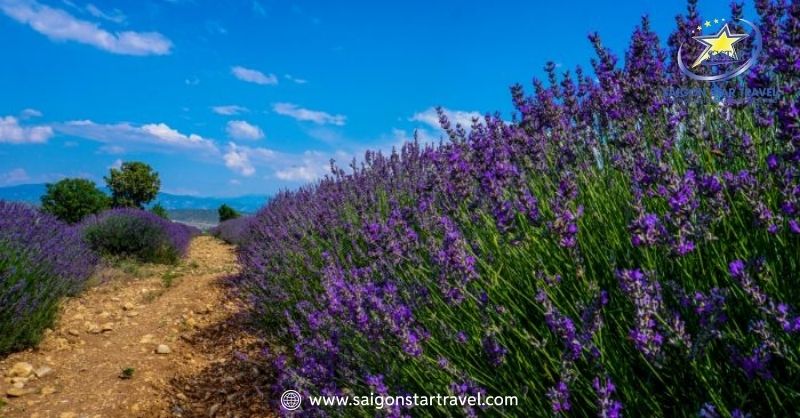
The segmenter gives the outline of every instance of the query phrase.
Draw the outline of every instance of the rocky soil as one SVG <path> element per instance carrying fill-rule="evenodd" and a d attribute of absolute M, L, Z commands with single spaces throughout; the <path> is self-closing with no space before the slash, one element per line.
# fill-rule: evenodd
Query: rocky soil
<path fill-rule="evenodd" d="M 213 238 L 202 236 L 193 241 L 187 259 L 177 266 L 161 266 L 126 263 L 105 270 L 99 276 L 99 284 L 63 304 L 59 321 L 36 348 L 13 354 L 0 360 L 0 417 L 72 418 L 119 417 L 272 417 L 267 408 L 269 401 L 262 392 L 268 383 L 269 373 L 251 359 L 259 354 L 258 340 L 249 331 L 243 320 L 242 309 L 225 286 L 226 278 L 235 273 L 237 268 L 233 248 Z"/>

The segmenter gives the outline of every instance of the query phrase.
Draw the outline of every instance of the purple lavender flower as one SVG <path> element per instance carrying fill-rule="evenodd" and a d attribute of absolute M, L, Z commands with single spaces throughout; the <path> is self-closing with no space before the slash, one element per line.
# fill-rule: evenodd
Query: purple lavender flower
<path fill-rule="evenodd" d="M 464 300 L 463 287 L 478 276 L 475 265 L 476 261 L 474 256 L 467 252 L 468 247 L 460 232 L 453 221 L 447 217 L 442 217 L 440 220 L 444 233 L 442 248 L 435 254 L 434 259 L 440 268 L 439 279 L 443 293 L 449 301 L 455 304 L 460 304 Z"/>
<path fill-rule="evenodd" d="M 769 154 L 766 158 L 766 160 L 767 166 L 770 171 L 773 171 L 777 170 L 779 163 L 778 157 L 774 154 Z"/>
<path fill-rule="evenodd" d="M 471 380 L 465 379 L 450 384 L 449 389 L 456 397 L 473 396 L 486 396 L 486 390 Z M 471 406 L 464 406 L 462 410 L 467 417 L 473 418 L 477 417 L 478 409 Z"/>
<path fill-rule="evenodd" d="M 389 392 L 387 387 L 384 382 L 384 376 L 379 374 L 374 375 L 368 374 L 365 379 L 366 382 L 370 389 L 376 393 L 381 395 L 385 395 Z"/>
<path fill-rule="evenodd" d="M 709 403 L 704 403 L 701 408 L 698 414 L 700 418 L 721 418 L 716 408 L 713 404 Z"/>
<path fill-rule="evenodd" d="M 637 349 L 649 359 L 653 359 L 660 354 L 664 338 L 658 326 L 657 317 L 663 309 L 660 284 L 656 281 L 649 279 L 648 275 L 638 269 L 626 269 L 617 271 L 616 275 L 623 290 L 633 302 L 636 309 L 635 316 L 635 327 L 631 330 L 629 335 Z"/>
<path fill-rule="evenodd" d="M 578 335 L 574 322 L 569 317 L 562 314 L 554 305 L 545 291 L 540 289 L 535 299 L 544 306 L 545 314 L 545 321 L 551 331 L 557 334 L 561 339 L 565 347 L 565 356 L 572 361 L 576 360 L 580 357 L 583 350 L 583 346 L 580 341 Z"/>
<path fill-rule="evenodd" d="M 448 359 L 446 357 L 440 356 L 437 360 L 437 365 L 442 369 L 446 369 L 448 368 L 450 364 Z"/>
<path fill-rule="evenodd" d="M 487 335 L 483 340 L 483 349 L 488 358 L 490 363 L 495 367 L 499 366 L 503 363 L 508 350 L 499 343 L 494 335 Z"/>
<path fill-rule="evenodd" d="M 759 377 L 765 380 L 769 380 L 772 379 L 772 373 L 769 369 L 769 366 L 772 359 L 772 354 L 767 345 L 762 343 L 758 347 L 754 348 L 750 354 L 742 355 L 736 354 L 733 356 L 734 362 L 738 363 L 741 368 L 749 379 Z"/>
<path fill-rule="evenodd" d="M 550 388 L 547 393 L 547 396 L 551 403 L 552 411 L 556 414 L 569 411 L 572 406 L 570 402 L 570 392 L 567 383 L 563 380 L 559 380 L 554 387 Z"/>
<path fill-rule="evenodd" d="M 634 246 L 650 246 L 659 243 L 667 233 L 666 229 L 661 223 L 658 215 L 651 213 L 645 213 L 634 221 L 629 228 L 631 232 L 631 241 Z"/>
<path fill-rule="evenodd" d="M 787 304 L 773 300 L 770 296 L 763 292 L 747 270 L 747 267 L 743 261 L 738 259 L 729 263 L 729 272 L 732 277 L 737 280 L 744 290 L 759 309 L 768 316 L 778 323 L 785 332 L 792 333 L 800 332 L 800 316 L 792 317 L 791 314 L 792 309 Z"/>
<path fill-rule="evenodd" d="M 597 396 L 597 402 L 599 410 L 598 417 L 603 418 L 620 418 L 622 415 L 622 403 L 616 400 L 612 399 L 612 395 L 617 390 L 610 377 L 606 377 L 601 380 L 600 377 L 595 377 L 592 383 L 592 387 L 593 387 Z"/>

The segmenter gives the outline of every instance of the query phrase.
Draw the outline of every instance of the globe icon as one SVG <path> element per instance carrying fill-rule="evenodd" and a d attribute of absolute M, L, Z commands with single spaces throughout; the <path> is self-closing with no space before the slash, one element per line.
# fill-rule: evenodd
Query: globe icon
<path fill-rule="evenodd" d="M 293 390 L 286 390 L 282 395 L 280 400 L 281 404 L 284 409 L 292 411 L 298 409 L 301 404 L 301 395 L 297 391 Z"/>

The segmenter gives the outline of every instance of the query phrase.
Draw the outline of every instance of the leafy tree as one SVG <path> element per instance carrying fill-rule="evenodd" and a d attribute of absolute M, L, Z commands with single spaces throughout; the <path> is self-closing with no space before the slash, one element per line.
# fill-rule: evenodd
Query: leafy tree
<path fill-rule="evenodd" d="M 46 192 L 41 198 L 42 210 L 68 223 L 77 223 L 85 217 L 92 214 L 96 214 L 108 208 L 110 204 L 110 198 L 96 187 L 95 183 L 89 180 L 76 178 L 62 180 L 56 183 L 46 185 Z"/>
<path fill-rule="evenodd" d="M 166 209 L 160 203 L 156 203 L 155 205 L 150 208 L 150 212 L 164 219 L 170 220 L 169 219 L 169 215 Z"/>
<path fill-rule="evenodd" d="M 149 165 L 141 162 L 124 162 L 119 169 L 111 168 L 109 176 L 105 177 L 107 184 L 112 193 L 113 207 L 134 207 L 142 209 L 145 204 L 153 200 L 156 196 L 160 188 L 160 181 L 158 173 L 153 170 Z"/>
<path fill-rule="evenodd" d="M 223 222 L 227 220 L 238 218 L 241 216 L 235 209 L 226 204 L 224 204 L 219 207 L 218 211 L 219 217 L 219 222 Z"/>

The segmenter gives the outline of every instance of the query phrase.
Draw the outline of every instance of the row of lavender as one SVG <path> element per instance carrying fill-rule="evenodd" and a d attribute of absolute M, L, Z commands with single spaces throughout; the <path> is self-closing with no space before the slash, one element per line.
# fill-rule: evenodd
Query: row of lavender
<path fill-rule="evenodd" d="M 546 416 L 551 414 L 615 416 L 782 416 L 800 409 L 800 318 L 800 256 L 800 114 L 797 103 L 800 80 L 800 2 L 756 1 L 764 47 L 760 63 L 741 82 L 750 87 L 779 86 L 782 96 L 777 102 L 708 104 L 676 101 L 660 94 L 665 87 L 705 87 L 683 78 L 670 59 L 701 22 L 692 0 L 663 51 L 645 19 L 635 30 L 622 67 L 596 34 L 589 36 L 597 51 L 593 76 L 578 70 L 558 76 L 552 63 L 546 67 L 550 83 L 534 80 L 534 93 L 527 97 L 519 85 L 511 89 L 517 114 L 510 124 L 490 114 L 467 130 L 440 117 L 450 141 L 437 147 L 408 144 L 389 156 L 371 152 L 349 173 L 333 166 L 333 175 L 311 186 L 280 194 L 258 213 L 238 254 L 243 268 L 240 283 L 264 329 L 282 344 L 264 352 L 279 372 L 271 400 L 290 388 L 305 394 L 487 394 L 520 396 L 521 406 L 500 408 L 323 408 L 306 405 L 285 415 Z M 741 17 L 742 5 L 732 4 L 733 18 Z"/>
<path fill-rule="evenodd" d="M 20 348 L 37 342 L 43 330 L 54 322 L 59 299 L 79 292 L 99 261 L 94 252 L 83 242 L 79 229 L 65 224 L 52 217 L 26 205 L 0 201 L 0 353 Z"/>
<path fill-rule="evenodd" d="M 59 301 L 65 296 L 75 295 L 82 290 L 100 262 L 100 255 L 136 257 L 144 261 L 159 262 L 174 262 L 187 250 L 190 238 L 197 232 L 191 228 L 170 222 L 144 211 L 133 209 L 114 209 L 90 218 L 78 225 L 69 225 L 28 205 L 0 201 L 0 354 L 35 344 L 40 338 L 44 330 L 52 325 L 57 313 Z"/>
<path fill-rule="evenodd" d="M 230 244 L 239 245 L 243 245 L 246 240 L 249 229 L 249 225 L 253 218 L 250 216 L 243 216 L 219 222 L 219 224 L 208 230 L 209 234 L 218 238 Z"/>
<path fill-rule="evenodd" d="M 200 233 L 199 229 L 183 224 L 170 221 L 150 212 L 132 208 L 119 208 L 106 211 L 98 215 L 91 215 L 82 221 L 81 226 L 84 241 L 88 243 L 94 250 L 103 255 L 133 257 L 140 261 L 147 262 L 170 264 L 178 262 L 187 252 L 191 238 Z"/>

